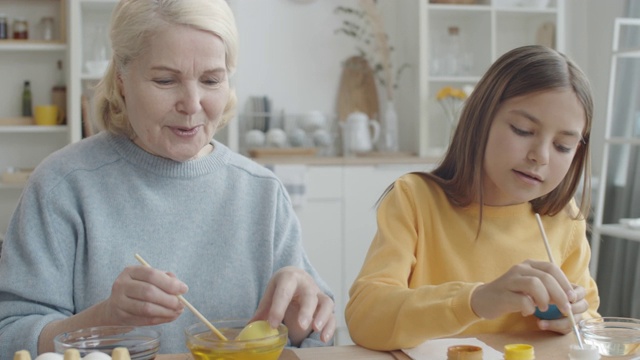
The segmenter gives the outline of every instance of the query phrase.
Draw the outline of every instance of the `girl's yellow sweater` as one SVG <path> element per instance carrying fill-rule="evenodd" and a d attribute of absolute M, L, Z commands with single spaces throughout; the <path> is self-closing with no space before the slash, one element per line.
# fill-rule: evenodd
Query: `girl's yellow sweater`
<path fill-rule="evenodd" d="M 502 275 L 511 267 L 528 259 L 546 261 L 548 256 L 530 203 L 499 207 L 483 206 L 481 232 L 476 239 L 480 207 L 476 204 L 463 208 L 452 205 L 440 187 L 434 182 L 413 174 L 407 174 L 396 181 L 394 187 L 381 203 L 377 214 L 378 228 L 359 275 L 352 286 L 345 314 L 351 337 L 357 344 L 371 349 L 386 350 L 414 347 L 429 339 L 465 334 L 538 330 L 535 316 L 524 317 L 519 313 L 512 313 L 490 320 L 480 318 L 471 310 L 470 301 L 472 291 L 481 284 L 492 281 Z M 560 266 L 570 281 L 585 288 L 589 309 L 582 317 L 598 316 L 599 299 L 596 285 L 588 270 L 590 252 L 584 220 L 573 220 L 566 210 L 556 215 L 542 218 L 555 262 Z M 573 201 L 569 208 L 573 211 L 578 211 Z"/>

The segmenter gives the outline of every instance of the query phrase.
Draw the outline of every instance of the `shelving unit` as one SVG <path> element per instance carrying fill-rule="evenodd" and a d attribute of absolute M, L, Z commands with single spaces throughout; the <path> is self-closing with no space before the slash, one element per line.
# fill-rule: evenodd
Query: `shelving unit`
<path fill-rule="evenodd" d="M 7 16 L 9 31 L 15 17 L 25 18 L 29 25 L 29 38 L 24 40 L 4 39 L 0 40 L 0 76 L 3 80 L 3 91 L 0 100 L 0 119 L 11 119 L 21 116 L 21 97 L 24 80 L 30 80 L 32 88 L 33 106 L 52 103 L 51 90 L 60 78 L 56 63 L 61 60 L 64 68 L 68 68 L 69 60 L 68 45 L 66 40 L 68 0 L 0 0 L 3 13 Z M 33 168 L 48 155 L 71 141 L 72 121 L 68 116 L 66 125 L 57 126 L 15 125 L 0 125 L 0 174 L 9 168 Z M 0 234 L 5 231 L 9 217 L 19 198 L 23 184 L 10 184 L 0 183 Z M 54 28 L 52 40 L 44 41 L 40 21 L 44 17 L 54 17 Z M 67 83 L 69 78 L 64 76 Z M 10 30 L 8 35 L 13 36 Z"/>
<path fill-rule="evenodd" d="M 449 125 L 435 97 L 439 89 L 445 86 L 460 88 L 465 85 L 473 86 L 496 59 L 508 50 L 522 45 L 553 42 L 557 50 L 565 52 L 565 0 L 551 0 L 545 8 L 538 8 L 519 6 L 508 0 L 479 0 L 470 5 L 430 3 L 426 0 L 403 2 L 389 23 L 395 23 L 394 39 L 396 63 L 408 63 L 411 67 L 411 76 L 406 76 L 398 90 L 396 105 L 400 121 L 401 150 L 415 152 L 422 156 L 437 156 L 443 153 L 448 142 L 445 134 Z M 435 60 L 443 53 L 437 46 L 439 37 L 444 34 L 449 26 L 458 26 L 463 47 L 472 59 L 465 74 L 445 75 L 436 72 Z M 551 39 L 545 35 L 543 26 L 552 27 Z M 406 34 L 418 34 L 407 38 Z"/>
<path fill-rule="evenodd" d="M 595 279 L 597 275 L 601 243 L 605 236 L 635 241 L 640 241 L 640 229 L 632 229 L 619 223 L 604 223 L 605 210 L 610 200 L 608 196 L 611 186 L 627 181 L 626 174 L 615 173 L 611 175 L 612 166 L 625 161 L 632 150 L 638 151 L 640 147 L 640 124 L 636 124 L 640 119 L 633 120 L 633 115 L 621 116 L 615 112 L 622 108 L 631 98 L 631 94 L 616 94 L 618 81 L 630 75 L 621 73 L 620 69 L 624 63 L 627 69 L 632 68 L 636 74 L 640 74 L 640 43 L 632 48 L 626 48 L 621 44 L 623 29 L 635 27 L 639 32 L 640 28 L 640 19 L 634 18 L 617 18 L 614 24 L 608 98 L 605 131 L 604 147 L 602 151 L 602 165 L 591 239 L 592 258 L 590 264 L 590 272 Z M 635 103 L 635 110 L 640 114 L 640 106 Z"/>

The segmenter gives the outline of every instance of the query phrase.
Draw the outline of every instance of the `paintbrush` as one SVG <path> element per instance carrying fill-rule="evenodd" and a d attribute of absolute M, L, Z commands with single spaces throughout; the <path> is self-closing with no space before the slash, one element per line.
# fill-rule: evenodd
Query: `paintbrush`
<path fill-rule="evenodd" d="M 550 263 L 555 264 L 548 241 L 541 219 L 537 212 L 535 215 L 542 237 L 549 260 Z M 571 321 L 572 327 L 573 332 L 577 340 L 580 349 L 584 348 L 583 342 L 581 337 L 572 311 L 569 311 L 567 315 Z"/>

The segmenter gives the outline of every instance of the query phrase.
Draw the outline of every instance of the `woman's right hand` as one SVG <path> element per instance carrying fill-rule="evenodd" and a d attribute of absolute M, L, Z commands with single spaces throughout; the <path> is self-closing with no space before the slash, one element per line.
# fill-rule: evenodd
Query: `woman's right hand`
<path fill-rule="evenodd" d="M 549 304 L 556 304 L 563 315 L 571 311 L 570 302 L 575 301 L 577 295 L 573 289 L 572 285 L 559 267 L 548 262 L 527 260 L 510 268 L 505 274 L 493 281 L 477 287 L 471 296 L 471 306 L 476 315 L 486 319 L 492 319 L 507 313 L 520 312 L 524 317 L 533 314 L 537 307 L 542 311 L 547 311 Z"/>
<path fill-rule="evenodd" d="M 179 301 L 176 295 L 182 295 L 188 291 L 187 285 L 177 279 L 174 274 L 143 266 L 129 266 L 123 270 L 113 283 L 110 297 L 101 304 L 105 317 L 104 322 L 116 325 L 128 325 L 141 326 L 152 325 L 170 322 L 178 318 L 184 309 L 184 305 Z"/>

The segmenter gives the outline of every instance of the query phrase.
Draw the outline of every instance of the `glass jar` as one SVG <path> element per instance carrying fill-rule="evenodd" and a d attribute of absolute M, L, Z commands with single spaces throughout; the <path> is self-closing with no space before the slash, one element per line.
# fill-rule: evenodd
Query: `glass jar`
<path fill-rule="evenodd" d="M 54 18 L 52 17 L 43 17 L 40 22 L 41 26 L 42 35 L 42 39 L 46 41 L 49 41 L 53 40 L 54 24 Z"/>
<path fill-rule="evenodd" d="M 14 19 L 13 26 L 13 39 L 28 39 L 28 23 L 26 19 L 17 17 Z"/>
<path fill-rule="evenodd" d="M 8 39 L 8 27 L 7 18 L 5 14 L 1 13 L 0 14 L 0 39 Z"/>

